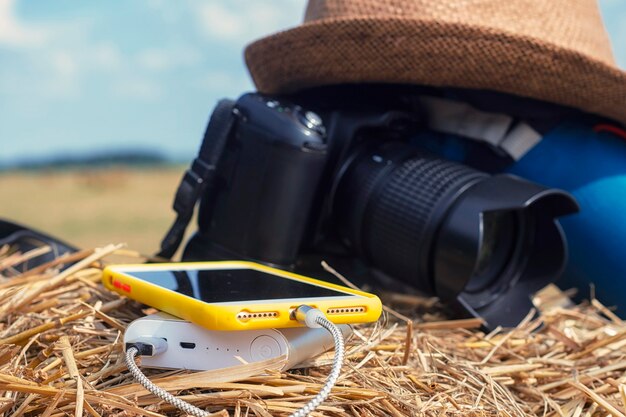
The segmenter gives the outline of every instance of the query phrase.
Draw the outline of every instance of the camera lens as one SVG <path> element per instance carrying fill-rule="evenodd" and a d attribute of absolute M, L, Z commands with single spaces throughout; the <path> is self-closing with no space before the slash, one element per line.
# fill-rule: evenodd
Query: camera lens
<path fill-rule="evenodd" d="M 465 291 L 472 293 L 480 291 L 487 287 L 503 274 L 507 265 L 512 257 L 515 246 L 516 233 L 516 222 L 515 213 L 507 212 L 486 212 L 482 213 L 481 226 L 479 238 L 480 239 L 476 267 L 472 276 L 465 288 Z"/>
<path fill-rule="evenodd" d="M 536 291 L 556 278 L 562 271 L 566 258 L 566 244 L 556 217 L 577 211 L 577 205 L 571 196 L 559 190 L 552 190 L 516 177 L 505 175 L 492 176 L 469 167 L 433 156 L 402 142 L 374 142 L 362 144 L 356 148 L 340 169 L 332 190 L 332 208 L 337 227 L 344 242 L 371 265 L 386 274 L 446 300 L 458 300 L 468 309 L 480 311 L 480 315 L 505 324 L 516 324 L 516 314 L 509 318 L 501 317 L 502 308 L 491 308 L 513 292 L 523 292 L 527 301 L 531 291 Z M 517 315 L 527 314 L 527 309 Z"/>

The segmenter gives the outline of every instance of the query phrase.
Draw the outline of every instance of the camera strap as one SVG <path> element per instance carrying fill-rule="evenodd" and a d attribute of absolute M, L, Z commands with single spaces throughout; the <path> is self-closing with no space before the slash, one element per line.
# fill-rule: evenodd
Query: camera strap
<path fill-rule="evenodd" d="M 173 256 L 182 241 L 187 226 L 192 218 L 195 206 L 202 193 L 213 180 L 217 164 L 220 159 L 222 152 L 235 120 L 233 113 L 235 101 L 224 99 L 219 101 L 212 114 L 208 123 L 198 155 L 186 171 L 178 187 L 172 207 L 178 216 L 162 241 L 160 250 L 155 256 L 169 259 Z"/>

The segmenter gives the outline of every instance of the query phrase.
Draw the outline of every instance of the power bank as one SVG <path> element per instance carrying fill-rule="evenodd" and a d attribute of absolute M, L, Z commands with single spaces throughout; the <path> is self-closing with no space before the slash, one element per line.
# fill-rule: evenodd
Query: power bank
<path fill-rule="evenodd" d="M 242 364 L 242 360 L 248 363 L 286 355 L 288 360 L 282 370 L 294 368 L 300 363 L 333 348 L 335 343 L 329 332 L 322 328 L 297 328 L 232 331 L 219 331 L 209 330 L 165 313 L 160 312 L 133 321 L 127 328 L 124 337 L 125 344 L 142 337 L 162 338 L 167 341 L 167 350 L 159 355 L 142 357 L 142 366 L 153 368 L 198 370 L 213 370 Z M 348 325 L 338 325 L 345 339 L 352 334 L 352 328 Z"/>

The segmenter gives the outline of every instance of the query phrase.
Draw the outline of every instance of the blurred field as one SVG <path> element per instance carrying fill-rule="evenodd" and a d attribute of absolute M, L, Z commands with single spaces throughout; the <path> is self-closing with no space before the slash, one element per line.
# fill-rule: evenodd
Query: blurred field
<path fill-rule="evenodd" d="M 148 254 L 154 254 L 164 234 L 175 217 L 171 206 L 174 193 L 185 168 L 184 166 L 152 168 L 114 168 L 91 170 L 13 172 L 0 173 L 0 217 L 14 221 L 43 231 L 82 248 L 90 248 L 111 243 L 127 243 L 129 248 Z"/>

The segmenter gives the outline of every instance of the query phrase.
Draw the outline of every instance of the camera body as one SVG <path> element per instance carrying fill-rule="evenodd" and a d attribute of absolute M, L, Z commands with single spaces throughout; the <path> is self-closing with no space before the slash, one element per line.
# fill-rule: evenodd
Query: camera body
<path fill-rule="evenodd" d="M 214 183 L 202 196 L 198 219 L 199 235 L 207 239 L 202 246 L 208 249 L 209 256 L 225 259 L 248 259 L 283 267 L 294 264 L 303 241 L 312 212 L 314 200 L 327 159 L 328 149 L 324 128 L 320 120 L 315 119 L 316 126 L 307 120 L 307 112 L 300 107 L 250 93 L 240 98 L 235 108 L 236 126 L 226 144 L 218 165 Z"/>
<path fill-rule="evenodd" d="M 327 100 L 301 98 L 299 105 L 288 99 L 252 93 L 240 96 L 232 111 L 233 123 L 215 167 L 214 177 L 202 192 L 197 232 L 186 245 L 183 260 L 245 259 L 296 270 L 307 255 L 349 257 L 371 270 L 441 298 L 471 315 L 483 318 L 488 329 L 497 325 L 515 325 L 532 307 L 530 295 L 553 280 L 562 272 L 567 256 L 566 242 L 556 217 L 577 211 L 576 202 L 567 193 L 546 188 L 509 175 L 492 176 L 469 167 L 430 155 L 411 142 L 413 133 L 426 128 L 420 109 L 411 98 L 386 94 L 361 100 L 332 94 Z"/>

